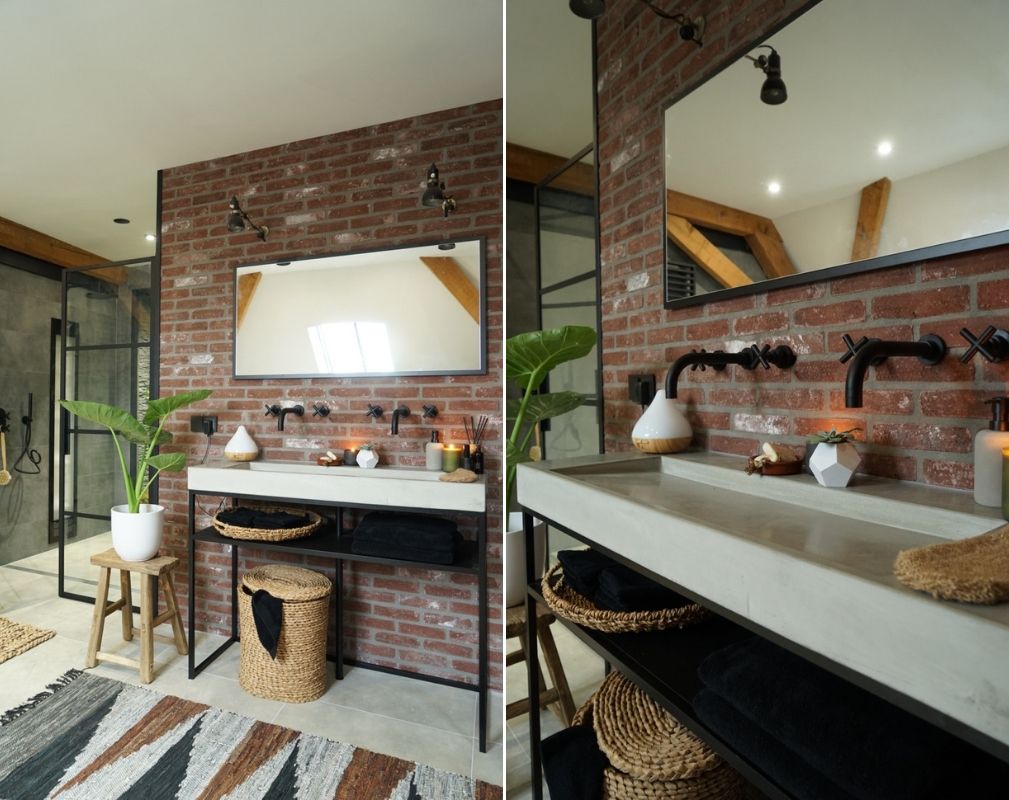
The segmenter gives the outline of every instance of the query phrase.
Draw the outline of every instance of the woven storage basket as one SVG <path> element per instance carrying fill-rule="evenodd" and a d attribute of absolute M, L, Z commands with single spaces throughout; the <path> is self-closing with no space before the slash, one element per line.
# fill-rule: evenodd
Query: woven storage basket
<path fill-rule="evenodd" d="M 309 702 L 321 696 L 326 692 L 326 642 L 329 614 L 330 581 L 323 575 L 306 569 L 282 565 L 268 565 L 250 571 L 244 576 L 239 593 L 241 652 L 239 679 L 243 689 L 257 696 L 287 702 Z M 261 588 L 283 601 L 282 623 L 276 660 L 272 658 L 259 640 L 252 612 L 252 594 Z"/>
<path fill-rule="evenodd" d="M 615 633 L 657 631 L 672 628 L 682 628 L 705 619 L 710 614 L 704 607 L 697 604 L 689 604 L 677 608 L 653 611 L 623 612 L 600 609 L 588 599 L 575 591 L 565 582 L 561 564 L 557 563 L 547 571 L 541 585 L 541 592 L 548 606 L 559 616 L 583 626 L 604 632 Z"/>
<path fill-rule="evenodd" d="M 273 529 L 261 529 L 247 528 L 233 525 L 220 521 L 216 515 L 213 520 L 213 527 L 223 536 L 235 539 L 257 541 L 282 541 L 309 536 L 319 528 L 322 522 L 321 516 L 312 511 L 304 511 L 310 521 L 308 525 L 295 528 Z M 290 511 L 289 509 L 275 508 L 263 508 L 262 511 Z"/>
<path fill-rule="evenodd" d="M 572 724 L 593 725 L 600 749 L 611 762 L 603 777 L 603 797 L 607 800 L 741 800 L 745 795 L 745 785 L 741 777 L 683 726 L 618 672 L 609 675 L 600 688 L 576 714 Z"/>
<path fill-rule="evenodd" d="M 930 593 L 936 598 L 981 604 L 995 604 L 1009 601 L 1009 525 L 988 533 L 962 540 L 935 544 L 899 552 L 894 563 L 894 575 L 903 583 L 912 588 Z"/>

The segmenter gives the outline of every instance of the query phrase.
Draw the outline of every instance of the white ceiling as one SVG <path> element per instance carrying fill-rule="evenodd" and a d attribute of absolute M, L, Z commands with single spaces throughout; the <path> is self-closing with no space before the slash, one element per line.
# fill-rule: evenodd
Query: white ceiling
<path fill-rule="evenodd" d="M 789 99 L 781 106 L 766 106 L 758 100 L 763 76 L 747 59 L 734 63 L 666 112 L 666 177 L 668 187 L 772 218 L 859 192 L 862 187 L 886 175 L 894 181 L 1009 145 L 1009 49 L 1004 44 L 1009 25 L 1009 4 L 1004 0 L 970 0 L 954 7 L 945 0 L 836 0 L 821 3 L 767 41 L 780 52 Z M 874 149 L 882 140 L 892 141 L 894 153 L 882 160 Z M 781 181 L 781 194 L 772 196 L 765 190 L 770 180 Z"/>
<path fill-rule="evenodd" d="M 0 0 L 0 27 L 5 41 L 0 49 L 0 154 L 0 215 L 115 261 L 154 252 L 143 237 L 155 227 L 155 177 L 159 169 L 502 97 L 502 0 L 247 0 L 243 2 L 102 0 Z M 131 218 L 131 225 L 114 225 L 113 217 Z"/>
<path fill-rule="evenodd" d="M 573 155 L 594 140 L 592 97 L 592 62 L 591 23 L 572 14 L 564 0 L 507 0 L 507 141 L 565 157 Z"/>

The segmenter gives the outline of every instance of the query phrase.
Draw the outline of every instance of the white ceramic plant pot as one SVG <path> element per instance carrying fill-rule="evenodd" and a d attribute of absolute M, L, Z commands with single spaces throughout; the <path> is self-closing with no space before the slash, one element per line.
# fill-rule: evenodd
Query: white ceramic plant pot
<path fill-rule="evenodd" d="M 634 446 L 642 452 L 656 454 L 664 454 L 680 452 L 690 445 L 692 438 L 692 430 L 690 424 L 674 400 L 666 398 L 664 389 L 660 389 L 656 393 L 651 403 L 634 426 L 631 436 Z"/>
<path fill-rule="evenodd" d="M 165 507 L 152 504 L 140 504 L 138 513 L 130 513 L 128 505 L 115 506 L 111 508 L 111 523 L 113 547 L 121 559 L 128 561 L 146 561 L 158 555 L 162 540 Z"/>
<path fill-rule="evenodd" d="M 809 459 L 809 466 L 810 470 L 820 485 L 830 488 L 842 488 L 846 487 L 860 464 L 861 457 L 852 443 L 832 444 L 822 442 L 817 445 Z"/>
<path fill-rule="evenodd" d="M 253 461 L 258 455 L 259 449 L 256 443 L 248 432 L 244 425 L 240 425 L 233 436 L 229 441 L 225 448 L 225 457 L 229 460 L 240 462 Z"/>
<path fill-rule="evenodd" d="M 362 449 L 358 452 L 357 459 L 357 465 L 362 468 L 368 469 L 373 468 L 379 463 L 379 455 L 376 449 Z"/>
<path fill-rule="evenodd" d="M 506 568 L 505 587 L 505 601 L 507 607 L 518 605 L 524 601 L 526 592 L 526 551 L 521 512 L 511 512 L 508 516 L 508 529 L 505 534 L 505 564 Z M 543 571 L 546 539 L 546 525 L 539 520 L 535 520 L 534 535 L 536 554 L 536 574 L 541 575 Z"/>

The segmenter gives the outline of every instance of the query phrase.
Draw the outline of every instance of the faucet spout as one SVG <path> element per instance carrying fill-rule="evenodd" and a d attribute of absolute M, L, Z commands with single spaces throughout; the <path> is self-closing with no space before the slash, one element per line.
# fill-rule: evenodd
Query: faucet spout
<path fill-rule="evenodd" d="M 281 408 L 278 414 L 278 431 L 284 431 L 285 418 L 289 413 L 299 417 L 303 416 L 304 412 L 304 407 L 299 404 L 291 407 Z"/>
<path fill-rule="evenodd" d="M 873 338 L 861 341 L 852 348 L 841 358 L 842 363 L 850 359 L 845 384 L 845 408 L 859 408 L 863 406 L 863 385 L 869 365 L 879 364 L 889 357 L 916 357 L 924 363 L 930 365 L 936 365 L 945 357 L 947 350 L 946 344 L 938 335 L 928 334 L 915 342 L 887 341 Z"/>
<path fill-rule="evenodd" d="M 728 364 L 739 364 L 751 369 L 754 357 L 750 349 L 734 354 L 719 350 L 712 352 L 701 350 L 684 354 L 675 361 L 667 373 L 665 383 L 665 397 L 671 399 L 677 397 L 677 383 L 680 374 L 687 368 L 704 370 L 708 365 L 717 371 L 723 371 Z"/>
<path fill-rule="evenodd" d="M 399 429 L 399 422 L 400 418 L 410 416 L 411 412 L 409 408 L 404 405 L 401 405 L 392 411 L 391 429 L 391 435 L 398 435 Z"/>

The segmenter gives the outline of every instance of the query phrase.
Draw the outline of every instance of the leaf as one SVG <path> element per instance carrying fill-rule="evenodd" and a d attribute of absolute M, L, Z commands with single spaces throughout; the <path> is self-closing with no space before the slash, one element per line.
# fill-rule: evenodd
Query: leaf
<path fill-rule="evenodd" d="M 578 408 L 584 403 L 585 395 L 577 392 L 566 391 L 552 393 L 533 395 L 527 403 L 524 420 L 524 424 L 534 425 L 543 420 L 558 416 Z M 507 416 L 509 422 L 514 422 L 520 406 L 520 400 L 509 400 L 507 404 Z"/>
<path fill-rule="evenodd" d="M 511 442 L 506 440 L 506 461 L 509 466 L 521 463 L 526 463 L 532 460 L 527 453 Z"/>
<path fill-rule="evenodd" d="M 586 326 L 565 326 L 547 330 L 521 333 L 506 340 L 506 357 L 507 377 L 523 388 L 539 386 L 550 371 L 558 365 L 588 355 L 596 344 L 596 334 L 593 328 Z"/>
<path fill-rule="evenodd" d="M 114 406 L 99 403 L 82 401 L 61 400 L 60 404 L 70 412 L 78 417 L 108 428 L 123 435 L 128 441 L 143 446 L 148 442 L 149 431 L 128 412 Z"/>
<path fill-rule="evenodd" d="M 169 453 L 163 453 L 150 457 L 147 461 L 148 465 L 156 469 L 163 471 L 180 471 L 185 468 L 187 461 L 186 454 L 179 452 L 173 452 Z"/>
<path fill-rule="evenodd" d="M 203 389 L 150 400 L 143 420 L 144 424 L 155 428 L 161 420 L 180 408 L 205 399 L 211 395 L 213 391 Z"/>

